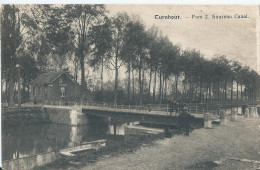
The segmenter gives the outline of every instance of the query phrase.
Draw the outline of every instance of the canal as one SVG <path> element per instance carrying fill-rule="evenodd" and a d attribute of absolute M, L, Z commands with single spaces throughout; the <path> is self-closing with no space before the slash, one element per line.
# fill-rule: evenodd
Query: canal
<path fill-rule="evenodd" d="M 176 127 L 167 125 L 168 122 L 158 124 L 154 123 L 151 123 L 151 118 L 146 118 L 134 115 L 120 116 L 111 114 L 107 115 L 99 113 L 94 114 L 87 114 L 87 125 L 81 126 L 75 126 L 53 123 L 32 124 L 3 127 L 2 130 L 2 162 L 8 164 L 8 168 L 14 168 L 17 166 L 27 169 L 43 165 L 47 163 L 51 163 L 59 159 L 63 159 L 59 153 L 60 149 L 69 148 L 81 145 L 85 143 L 100 140 L 104 140 L 107 141 L 103 150 L 110 151 L 115 149 L 119 146 L 133 141 L 138 143 L 138 139 L 141 139 L 140 143 L 142 143 L 155 137 L 165 137 L 164 131 L 165 127 L 169 127 L 174 130 Z M 141 130 L 131 129 L 126 131 L 126 127 L 136 127 L 142 127 Z M 150 129 L 155 129 L 157 133 L 149 133 Z M 147 131 L 147 135 L 145 135 Z"/>
<path fill-rule="evenodd" d="M 9 169 L 30 169 L 35 167 L 46 166 L 46 164 L 57 164 L 52 162 L 66 159 L 67 166 L 70 167 L 69 163 L 76 158 L 80 157 L 87 160 L 87 162 L 92 162 L 97 160 L 97 156 L 103 155 L 109 153 L 120 153 L 131 150 L 136 149 L 141 145 L 150 143 L 154 140 L 161 138 L 170 137 L 174 135 L 184 133 L 180 130 L 183 128 L 178 125 L 178 117 L 172 116 L 157 116 L 159 117 L 149 115 L 117 113 L 107 113 L 95 111 L 89 111 L 86 113 L 87 121 L 86 125 L 76 126 L 54 123 L 39 123 L 25 124 L 21 123 L 16 125 L 3 124 L 2 131 L 2 154 L 3 168 L 5 165 Z M 98 141 L 101 140 L 105 141 L 105 145 L 101 149 L 94 152 L 85 151 L 76 153 L 76 156 L 72 158 L 65 158 L 60 153 L 61 150 L 81 146 L 89 142 Z M 199 128 L 203 127 L 203 119 L 194 119 L 193 128 Z M 232 109 L 227 109 L 226 112 L 230 114 Z M 239 108 L 239 112 L 241 112 L 241 108 Z M 60 168 L 58 164 L 56 168 Z M 30 114 L 34 115 L 31 111 Z"/>

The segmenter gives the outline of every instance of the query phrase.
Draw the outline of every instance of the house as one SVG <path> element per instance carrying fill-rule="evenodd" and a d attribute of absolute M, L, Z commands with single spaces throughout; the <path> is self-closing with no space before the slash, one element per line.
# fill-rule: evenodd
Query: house
<path fill-rule="evenodd" d="M 71 101 L 75 101 L 79 100 L 80 96 L 80 86 L 74 80 L 72 76 L 67 72 L 50 72 L 48 73 L 43 73 L 41 74 L 33 80 L 30 84 L 31 88 L 30 95 L 30 100 L 34 102 L 34 103 L 53 102 L 62 102 L 62 103 Z"/>

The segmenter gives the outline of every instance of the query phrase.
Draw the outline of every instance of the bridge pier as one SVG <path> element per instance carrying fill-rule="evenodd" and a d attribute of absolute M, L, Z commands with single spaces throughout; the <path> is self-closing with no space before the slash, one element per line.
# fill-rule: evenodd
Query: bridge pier
<path fill-rule="evenodd" d="M 250 117 L 249 110 L 249 108 L 246 108 L 245 111 L 245 117 Z"/>
<path fill-rule="evenodd" d="M 249 113 L 250 117 L 255 118 L 259 117 L 258 116 L 257 109 L 256 107 L 250 107 L 249 109 Z"/>
<path fill-rule="evenodd" d="M 87 116 L 83 113 L 82 114 L 82 109 L 79 109 L 71 107 L 51 106 L 43 106 L 44 113 L 45 117 L 48 117 L 49 121 L 56 123 L 59 123 L 64 124 L 77 126 L 78 125 L 85 125 L 89 122 L 87 120 Z"/>
<path fill-rule="evenodd" d="M 232 108 L 231 113 L 231 120 L 233 121 L 237 121 L 237 110 L 234 108 Z"/>
<path fill-rule="evenodd" d="M 220 124 L 222 125 L 226 125 L 227 123 L 227 119 L 226 112 L 224 110 L 220 110 Z"/>
<path fill-rule="evenodd" d="M 211 114 L 212 113 L 204 113 L 204 128 L 211 128 L 212 127 Z"/>

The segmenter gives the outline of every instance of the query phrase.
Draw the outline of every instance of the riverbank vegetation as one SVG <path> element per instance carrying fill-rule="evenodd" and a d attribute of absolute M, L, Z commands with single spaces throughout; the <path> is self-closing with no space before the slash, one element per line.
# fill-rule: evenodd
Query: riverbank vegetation
<path fill-rule="evenodd" d="M 260 77 L 256 71 L 238 61 L 229 60 L 227 56 L 219 54 L 212 56 L 204 56 L 198 49 L 182 49 L 181 44 L 175 44 L 155 26 L 149 27 L 137 16 L 130 15 L 124 12 L 111 16 L 105 5 L 3 5 L 1 15 L 1 22 L 2 76 L 1 80 L 2 92 L 2 102 L 7 102 L 9 106 L 13 106 L 17 97 L 18 78 L 17 73 L 17 64 L 21 65 L 22 102 L 29 102 L 30 83 L 39 73 L 54 71 L 69 71 L 82 88 L 88 88 L 91 92 L 94 101 L 118 104 L 130 104 L 165 103 L 170 100 L 189 102 L 224 102 L 247 101 L 256 101 L 258 97 Z M 104 77 L 108 71 L 114 72 L 105 82 Z"/>

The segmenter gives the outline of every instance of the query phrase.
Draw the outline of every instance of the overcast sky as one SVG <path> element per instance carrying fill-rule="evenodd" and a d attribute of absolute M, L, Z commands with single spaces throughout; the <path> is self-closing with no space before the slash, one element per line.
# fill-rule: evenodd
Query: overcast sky
<path fill-rule="evenodd" d="M 124 11 L 130 14 L 139 15 L 145 23 L 147 28 L 152 26 L 153 24 L 160 28 L 164 35 L 167 35 L 174 44 L 178 43 L 182 45 L 182 49 L 190 49 L 194 48 L 201 51 L 201 53 L 205 55 L 206 58 L 210 58 L 215 54 L 226 55 L 229 59 L 238 60 L 256 70 L 257 46 L 256 29 L 259 12 L 259 7 L 251 5 L 183 5 L 106 5 L 111 15 Z M 200 15 L 205 16 L 205 13 L 211 17 L 213 14 L 218 15 L 231 15 L 233 19 L 191 19 L 192 15 Z M 154 15 L 179 15 L 183 19 L 175 20 L 156 20 Z M 250 18 L 242 19 L 235 19 L 234 14 L 246 15 Z"/>

